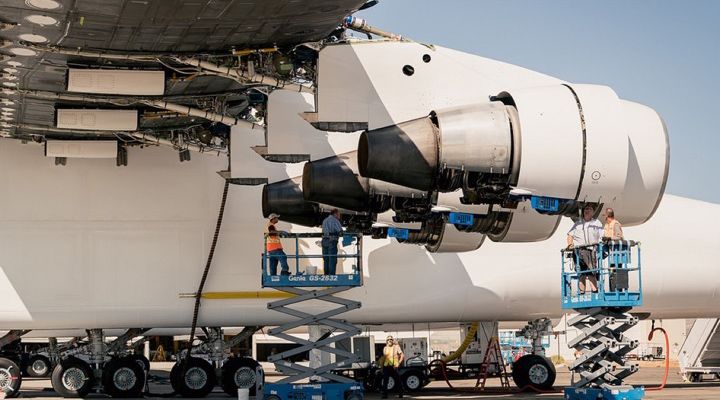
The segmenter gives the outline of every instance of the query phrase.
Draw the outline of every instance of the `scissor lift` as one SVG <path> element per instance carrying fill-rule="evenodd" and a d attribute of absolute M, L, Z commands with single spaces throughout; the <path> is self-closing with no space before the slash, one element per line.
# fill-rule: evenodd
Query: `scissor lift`
<path fill-rule="evenodd" d="M 340 297 L 337 294 L 362 285 L 362 234 L 345 233 L 342 239 L 344 247 L 353 246 L 355 252 L 324 257 L 336 257 L 338 261 L 349 260 L 353 261 L 349 272 L 332 275 L 320 275 L 306 272 L 310 269 L 302 267 L 303 262 L 322 261 L 323 254 L 300 254 L 300 248 L 307 242 L 321 239 L 322 235 L 317 233 L 284 234 L 283 238 L 295 240 L 295 254 L 287 256 L 289 260 L 294 260 L 294 272 L 290 275 L 270 275 L 269 260 L 275 256 L 264 253 L 262 257 L 262 286 L 292 294 L 292 297 L 268 303 L 268 308 L 290 316 L 296 319 L 268 331 L 270 335 L 298 344 L 298 347 L 269 357 L 268 361 L 273 362 L 277 370 L 288 376 L 275 383 L 264 384 L 261 397 L 265 400 L 361 400 L 365 397 L 362 384 L 331 371 L 358 361 L 358 356 L 333 345 L 337 342 L 361 334 L 361 329 L 346 321 L 335 317 L 341 314 L 362 307 L 360 302 Z M 336 361 L 316 368 L 307 367 L 290 361 L 291 357 L 311 350 L 319 350 L 336 355 Z M 301 339 L 287 333 L 291 329 L 315 324 L 327 326 L 334 330 L 315 341 Z M 317 312 L 301 310 L 297 307 L 311 301 L 328 303 L 337 307 Z M 325 381 L 312 383 L 303 382 L 314 377 Z M 342 271 L 342 266 L 338 264 L 338 271 Z M 317 304 L 314 304 L 312 310 L 317 310 Z"/>
<path fill-rule="evenodd" d="M 565 400 L 630 400 L 641 399 L 644 395 L 644 388 L 624 384 L 623 380 L 638 371 L 638 365 L 627 363 L 625 356 L 638 346 L 638 341 L 627 338 L 624 333 L 638 322 L 638 318 L 628 313 L 632 308 L 642 304 L 642 292 L 640 247 L 638 242 L 621 240 L 562 250 L 562 308 L 574 310 L 578 315 L 568 320 L 568 325 L 577 329 L 580 334 L 567 345 L 576 350 L 577 358 L 567 366 L 573 373 L 573 381 L 570 387 L 565 388 Z M 586 283 L 594 276 L 597 281 L 597 292 L 580 292 L 580 283 L 583 279 Z M 580 265 L 583 258 L 587 267 L 581 270 Z M 583 257 L 582 252 L 590 252 Z"/>

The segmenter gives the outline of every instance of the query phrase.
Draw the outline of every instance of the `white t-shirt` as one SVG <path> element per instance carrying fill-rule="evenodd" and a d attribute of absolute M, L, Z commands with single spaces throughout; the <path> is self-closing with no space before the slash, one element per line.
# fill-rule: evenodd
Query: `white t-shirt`
<path fill-rule="evenodd" d="M 573 239 L 573 246 L 579 246 L 599 243 L 602 238 L 604 230 L 602 223 L 596 219 L 591 219 L 589 222 L 582 219 L 575 223 L 568 233 Z"/>

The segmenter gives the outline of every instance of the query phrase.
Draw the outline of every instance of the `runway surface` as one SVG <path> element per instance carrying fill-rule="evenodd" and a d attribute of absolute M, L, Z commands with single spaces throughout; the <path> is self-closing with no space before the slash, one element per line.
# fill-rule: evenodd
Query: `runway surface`
<path fill-rule="evenodd" d="M 449 399 L 506 399 L 510 398 L 533 399 L 563 399 L 561 388 L 570 382 L 570 375 L 563 366 L 558 366 L 557 371 L 556 387 L 558 391 L 554 393 L 493 394 L 469 392 L 475 384 L 475 380 L 467 380 L 453 381 L 452 384 L 461 389 L 457 391 L 449 390 L 445 382 L 432 382 L 421 391 L 416 393 L 407 394 L 405 398 L 426 400 Z M 683 399 L 714 400 L 720 399 L 720 379 L 709 380 L 698 383 L 684 383 L 676 367 L 670 370 L 667 387 L 661 391 L 648 391 L 645 398 L 650 399 L 678 400 Z M 61 399 L 52 389 L 49 379 L 42 379 L 24 378 L 22 398 Z M 168 379 L 171 363 L 153 363 L 151 373 L 150 392 L 157 395 L 173 392 Z M 632 377 L 628 382 L 635 385 L 644 385 L 648 387 L 657 386 L 662 379 L 663 369 L 660 362 L 654 363 L 644 363 L 639 372 Z M 218 387 L 208 398 L 230 398 Z M 499 378 L 488 378 L 488 386 L 495 389 L 499 388 Z M 366 398 L 371 400 L 380 399 L 380 395 L 376 393 L 367 393 Z M 89 398 L 106 398 L 101 394 L 92 394 Z M 145 398 L 164 398 L 150 395 Z M 269 376 L 269 382 L 278 378 Z"/>

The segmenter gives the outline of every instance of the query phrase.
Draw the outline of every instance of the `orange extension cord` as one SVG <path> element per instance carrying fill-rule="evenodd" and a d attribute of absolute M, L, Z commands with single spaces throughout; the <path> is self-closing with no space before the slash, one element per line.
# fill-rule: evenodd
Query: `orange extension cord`
<path fill-rule="evenodd" d="M 663 333 L 665 340 L 665 366 L 664 377 L 662 382 L 659 386 L 653 387 L 646 387 L 645 390 L 648 391 L 656 391 L 663 390 L 666 384 L 669 373 L 669 362 L 670 364 L 669 355 L 669 337 L 666 331 L 663 328 L 659 327 L 653 329 L 648 336 L 648 340 L 652 340 L 655 331 L 659 331 Z"/>

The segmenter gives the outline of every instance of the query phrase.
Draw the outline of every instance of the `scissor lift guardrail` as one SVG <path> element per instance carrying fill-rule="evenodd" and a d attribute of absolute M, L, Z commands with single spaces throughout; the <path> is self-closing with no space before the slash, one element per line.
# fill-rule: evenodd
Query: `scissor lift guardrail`
<path fill-rule="evenodd" d="M 568 325 L 578 329 L 578 337 L 568 341 L 568 346 L 579 352 L 576 360 L 567 365 L 573 373 L 572 385 L 565 389 L 565 398 L 569 400 L 592 400 L 602 398 L 606 400 L 621 399 L 629 400 L 640 399 L 644 396 L 644 388 L 622 384 L 624 379 L 638 371 L 638 365 L 626 362 L 626 355 L 638 346 L 638 341 L 627 338 L 625 332 L 638 323 L 638 318 L 628 313 L 631 309 L 642 304 L 642 291 L 640 246 L 638 242 L 620 240 L 562 250 L 562 308 L 574 310 L 578 315 L 568 320 Z M 581 282 L 588 291 L 591 281 L 596 281 L 597 292 L 581 291 Z"/>
<path fill-rule="evenodd" d="M 314 233 L 282 234 L 281 239 L 291 239 L 295 241 L 295 254 L 287 255 L 288 260 L 295 260 L 294 274 L 286 275 L 270 275 L 269 261 L 273 257 L 281 257 L 264 252 L 262 256 L 262 286 L 271 288 L 295 295 L 292 297 L 268 303 L 268 308 L 290 316 L 297 319 L 269 330 L 267 334 L 295 343 L 298 347 L 268 357 L 268 361 L 273 362 L 277 370 L 288 376 L 275 383 L 265 384 L 263 388 L 263 399 L 268 400 L 311 399 L 320 398 L 324 400 L 362 400 L 364 395 L 362 385 L 347 377 L 333 373 L 332 371 L 359 361 L 359 356 L 338 347 L 332 347 L 334 343 L 360 334 L 362 329 L 336 316 L 361 307 L 360 302 L 340 297 L 337 294 L 362 285 L 362 235 L 355 233 L 345 233 L 342 238 L 344 246 L 354 246 L 354 252 L 334 255 L 300 254 L 302 240 L 322 239 L 322 234 Z M 307 268 L 302 268 L 301 261 L 323 260 L 323 256 L 339 260 L 355 260 L 349 272 L 331 275 L 307 273 Z M 336 355 L 339 361 L 313 368 L 291 362 L 288 358 L 312 350 L 319 350 Z M 334 330 L 315 341 L 302 339 L 286 333 L 291 329 L 314 324 L 328 326 Z M 295 307 L 309 301 L 321 301 L 338 307 L 316 313 L 305 311 Z M 330 382 L 310 383 L 298 383 L 314 376 Z"/>

